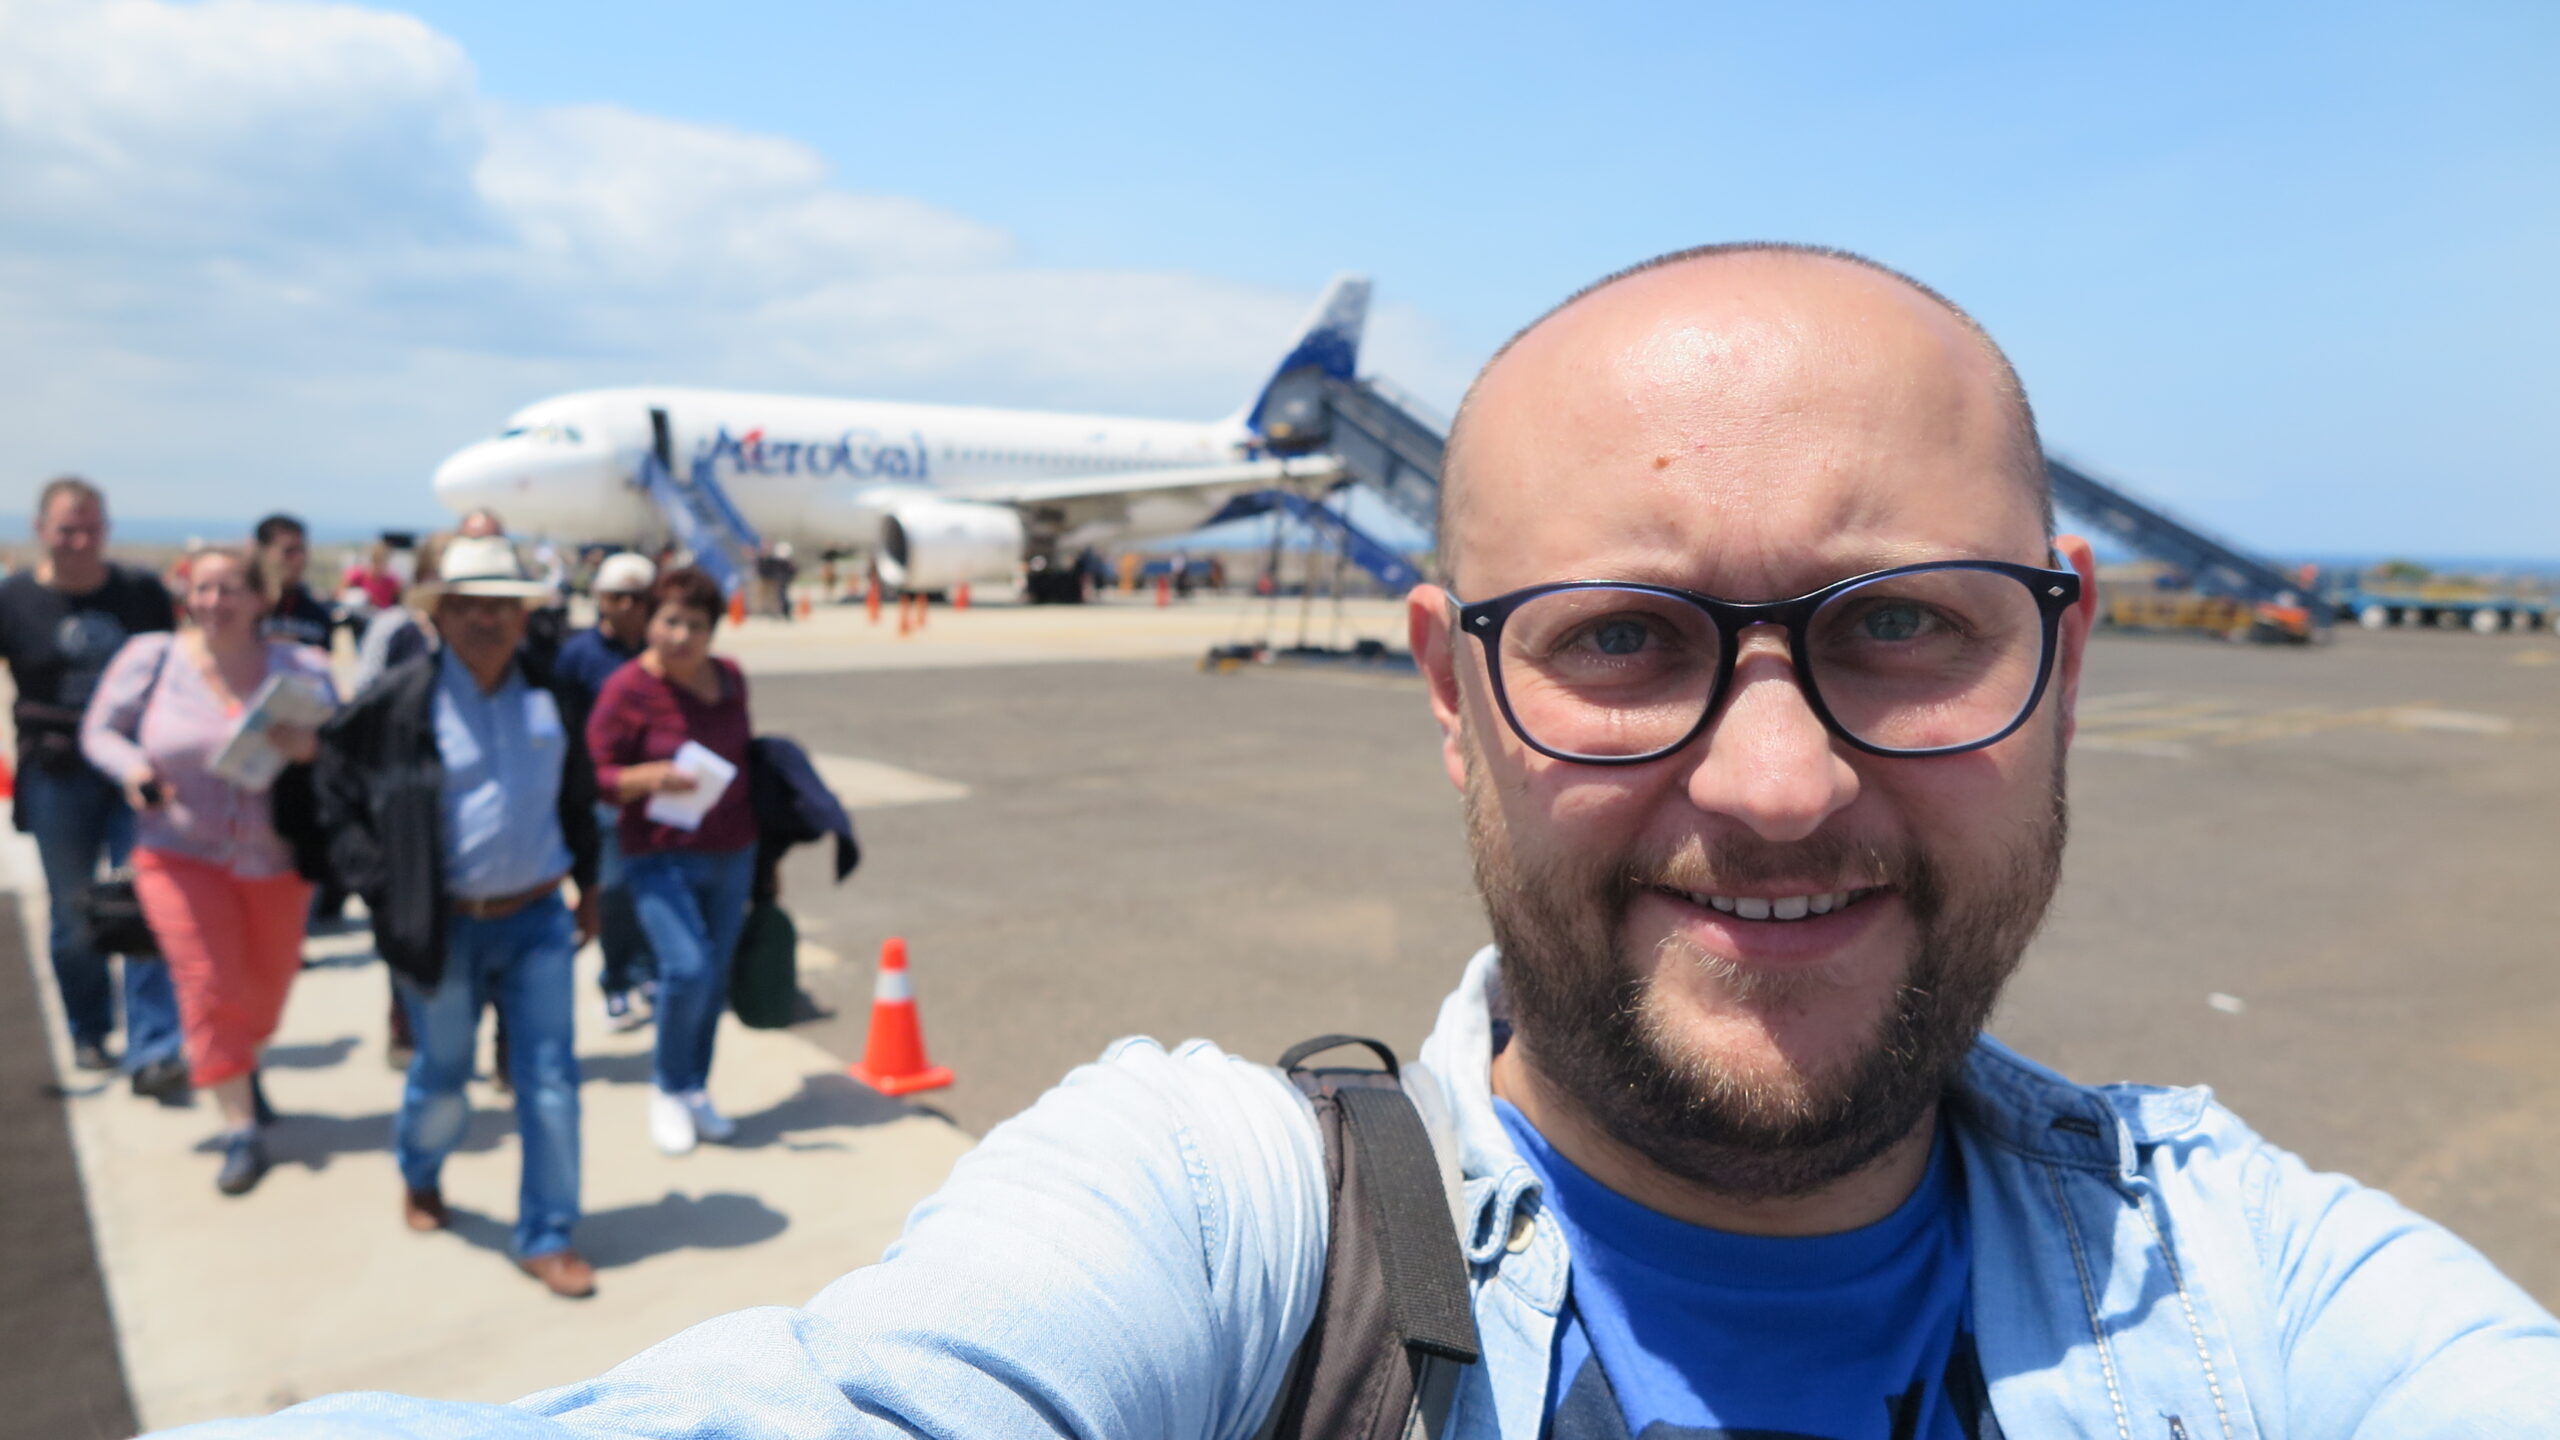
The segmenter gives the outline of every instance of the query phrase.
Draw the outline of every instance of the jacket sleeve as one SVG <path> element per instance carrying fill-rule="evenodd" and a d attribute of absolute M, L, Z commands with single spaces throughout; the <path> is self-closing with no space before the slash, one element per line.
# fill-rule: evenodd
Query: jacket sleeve
<path fill-rule="evenodd" d="M 837 1280 L 805 1307 L 742 1310 L 693 1328 L 598 1377 L 499 1407 L 443 1404 L 383 1395 L 334 1396 L 264 1418 L 186 1430 L 191 1440 L 386 1440 L 390 1437 L 508 1437 L 513 1440 L 720 1436 L 725 1440 L 780 1440 L 788 1435 L 1247 1440 L 1277 1397 L 1320 1294 L 1327 1219 L 1323 1153 L 1312 1110 L 1276 1072 L 1195 1043 L 1169 1053 L 1150 1041 L 1129 1041 L 1073 1074 L 1024 1114 L 993 1130 L 914 1214 L 884 1260 Z"/>
<path fill-rule="evenodd" d="M 2560 1324 L 2468 1243 L 2389 1197 L 2341 1175 L 2315 1172 L 2289 1152 L 2266 1145 L 2249 1162 L 2248 1209 L 2281 1318 L 2292 1437 L 2412 1437 L 2547 1434 L 2560 1425 Z"/>
<path fill-rule="evenodd" d="M 609 678 L 597 695 L 585 724 L 585 747 L 592 766 L 591 780 L 598 794 L 618 797 L 621 771 L 637 757 L 629 748 L 636 735 L 629 688 Z"/>
<path fill-rule="evenodd" d="M 376 900 L 387 877 L 384 854 L 364 792 L 365 776 L 379 765 L 385 709 L 383 692 L 376 686 L 358 704 L 343 709 L 322 727 L 312 776 L 315 819 L 325 837 L 328 866 L 340 888 Z"/>
<path fill-rule="evenodd" d="M 92 766 L 120 785 L 151 767 L 139 740 L 141 722 L 173 640 L 166 632 L 153 632 L 128 640 L 108 664 L 95 689 L 81 723 L 80 742 L 83 755 Z"/>
<path fill-rule="evenodd" d="M 596 772 L 585 745 L 581 695 L 573 684 L 556 682 L 550 687 L 556 702 L 570 717 L 568 748 L 562 772 L 558 807 L 563 836 L 572 854 L 572 876 L 582 897 L 593 891 L 599 870 L 600 844 L 596 807 L 598 794 Z"/>

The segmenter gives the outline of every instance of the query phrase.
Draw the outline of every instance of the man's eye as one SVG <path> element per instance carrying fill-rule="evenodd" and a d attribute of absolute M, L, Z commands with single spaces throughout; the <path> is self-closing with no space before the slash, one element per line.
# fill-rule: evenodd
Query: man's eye
<path fill-rule="evenodd" d="M 1912 603 L 1878 605 L 1870 609 L 1859 619 L 1858 630 L 1862 638 L 1884 642 L 1904 642 L 1925 634 L 1932 628 L 1932 618 L 1924 608 Z"/>
<path fill-rule="evenodd" d="M 1643 649 L 1650 635 L 1649 627 L 1639 620 L 1620 618 L 1600 622 L 1591 632 L 1590 639 L 1593 647 L 1603 654 L 1614 656 L 1632 655 Z"/>

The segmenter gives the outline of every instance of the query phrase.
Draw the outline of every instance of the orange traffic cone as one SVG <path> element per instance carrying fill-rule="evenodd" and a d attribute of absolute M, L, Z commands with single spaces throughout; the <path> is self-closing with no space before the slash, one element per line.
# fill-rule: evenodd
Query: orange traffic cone
<path fill-rule="evenodd" d="M 14 774 L 9 761 L 5 755 L 0 755 L 0 800 L 14 799 Z"/>
<path fill-rule="evenodd" d="M 966 582 L 961 582 L 955 587 L 952 603 L 954 610 L 965 611 L 970 607 L 970 588 Z"/>
<path fill-rule="evenodd" d="M 729 596 L 728 621 L 734 626 L 742 624 L 746 616 L 746 598 L 743 588 Z"/>
<path fill-rule="evenodd" d="M 799 620 L 806 621 L 811 618 L 813 611 L 813 603 L 810 597 L 805 594 L 798 599 L 797 616 Z"/>
<path fill-rule="evenodd" d="M 1155 602 L 1158 607 L 1169 606 L 1171 589 L 1168 577 L 1160 575 L 1155 580 Z"/>
<path fill-rule="evenodd" d="M 866 581 L 864 603 L 869 622 L 875 625 L 879 623 L 882 607 L 881 586 L 875 574 Z"/>
<path fill-rule="evenodd" d="M 897 1096 L 949 1086 L 954 1078 L 949 1069 L 932 1066 L 927 1059 L 918 1012 L 908 972 L 905 941 L 894 936 L 884 942 L 865 1054 L 862 1060 L 848 1067 L 849 1075 L 883 1094 Z"/>

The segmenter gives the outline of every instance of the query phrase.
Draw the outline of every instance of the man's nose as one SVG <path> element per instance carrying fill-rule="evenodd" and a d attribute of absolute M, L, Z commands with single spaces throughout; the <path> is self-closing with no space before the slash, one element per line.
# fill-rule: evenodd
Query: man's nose
<path fill-rule="evenodd" d="M 1735 819 L 1763 839 L 1780 842 L 1803 840 L 1857 798 L 1859 773 L 1835 747 L 1832 735 L 1813 710 L 1779 636 L 1765 630 L 1756 637 L 1746 634 L 1718 714 L 1699 743 L 1688 782 L 1689 799 L 1700 809 Z"/>

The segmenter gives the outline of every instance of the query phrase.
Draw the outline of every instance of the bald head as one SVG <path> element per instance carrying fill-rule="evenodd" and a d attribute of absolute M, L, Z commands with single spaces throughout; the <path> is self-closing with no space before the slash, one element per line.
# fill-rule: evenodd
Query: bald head
<path fill-rule="evenodd" d="M 1693 480 L 1698 502 L 1738 505 L 1752 498 L 1754 476 L 1766 491 L 1827 476 L 1834 505 L 1854 505 L 1860 488 L 1894 489 L 1929 474 L 1940 487 L 1996 487 L 1998 496 L 1971 496 L 2020 508 L 2040 540 L 2053 529 L 2050 495 L 2031 408 L 2008 359 L 1969 316 L 1928 287 L 1860 256 L 1809 247 L 1747 243 L 1676 252 L 1616 273 L 1578 292 L 1512 337 L 1483 368 L 1462 404 L 1442 464 L 1439 567 L 1452 581 L 1486 536 L 1540 523 L 1541 513 L 1588 504 L 1600 487 Z M 1465 581 L 1461 593 L 1488 594 L 1483 584 Z"/>

